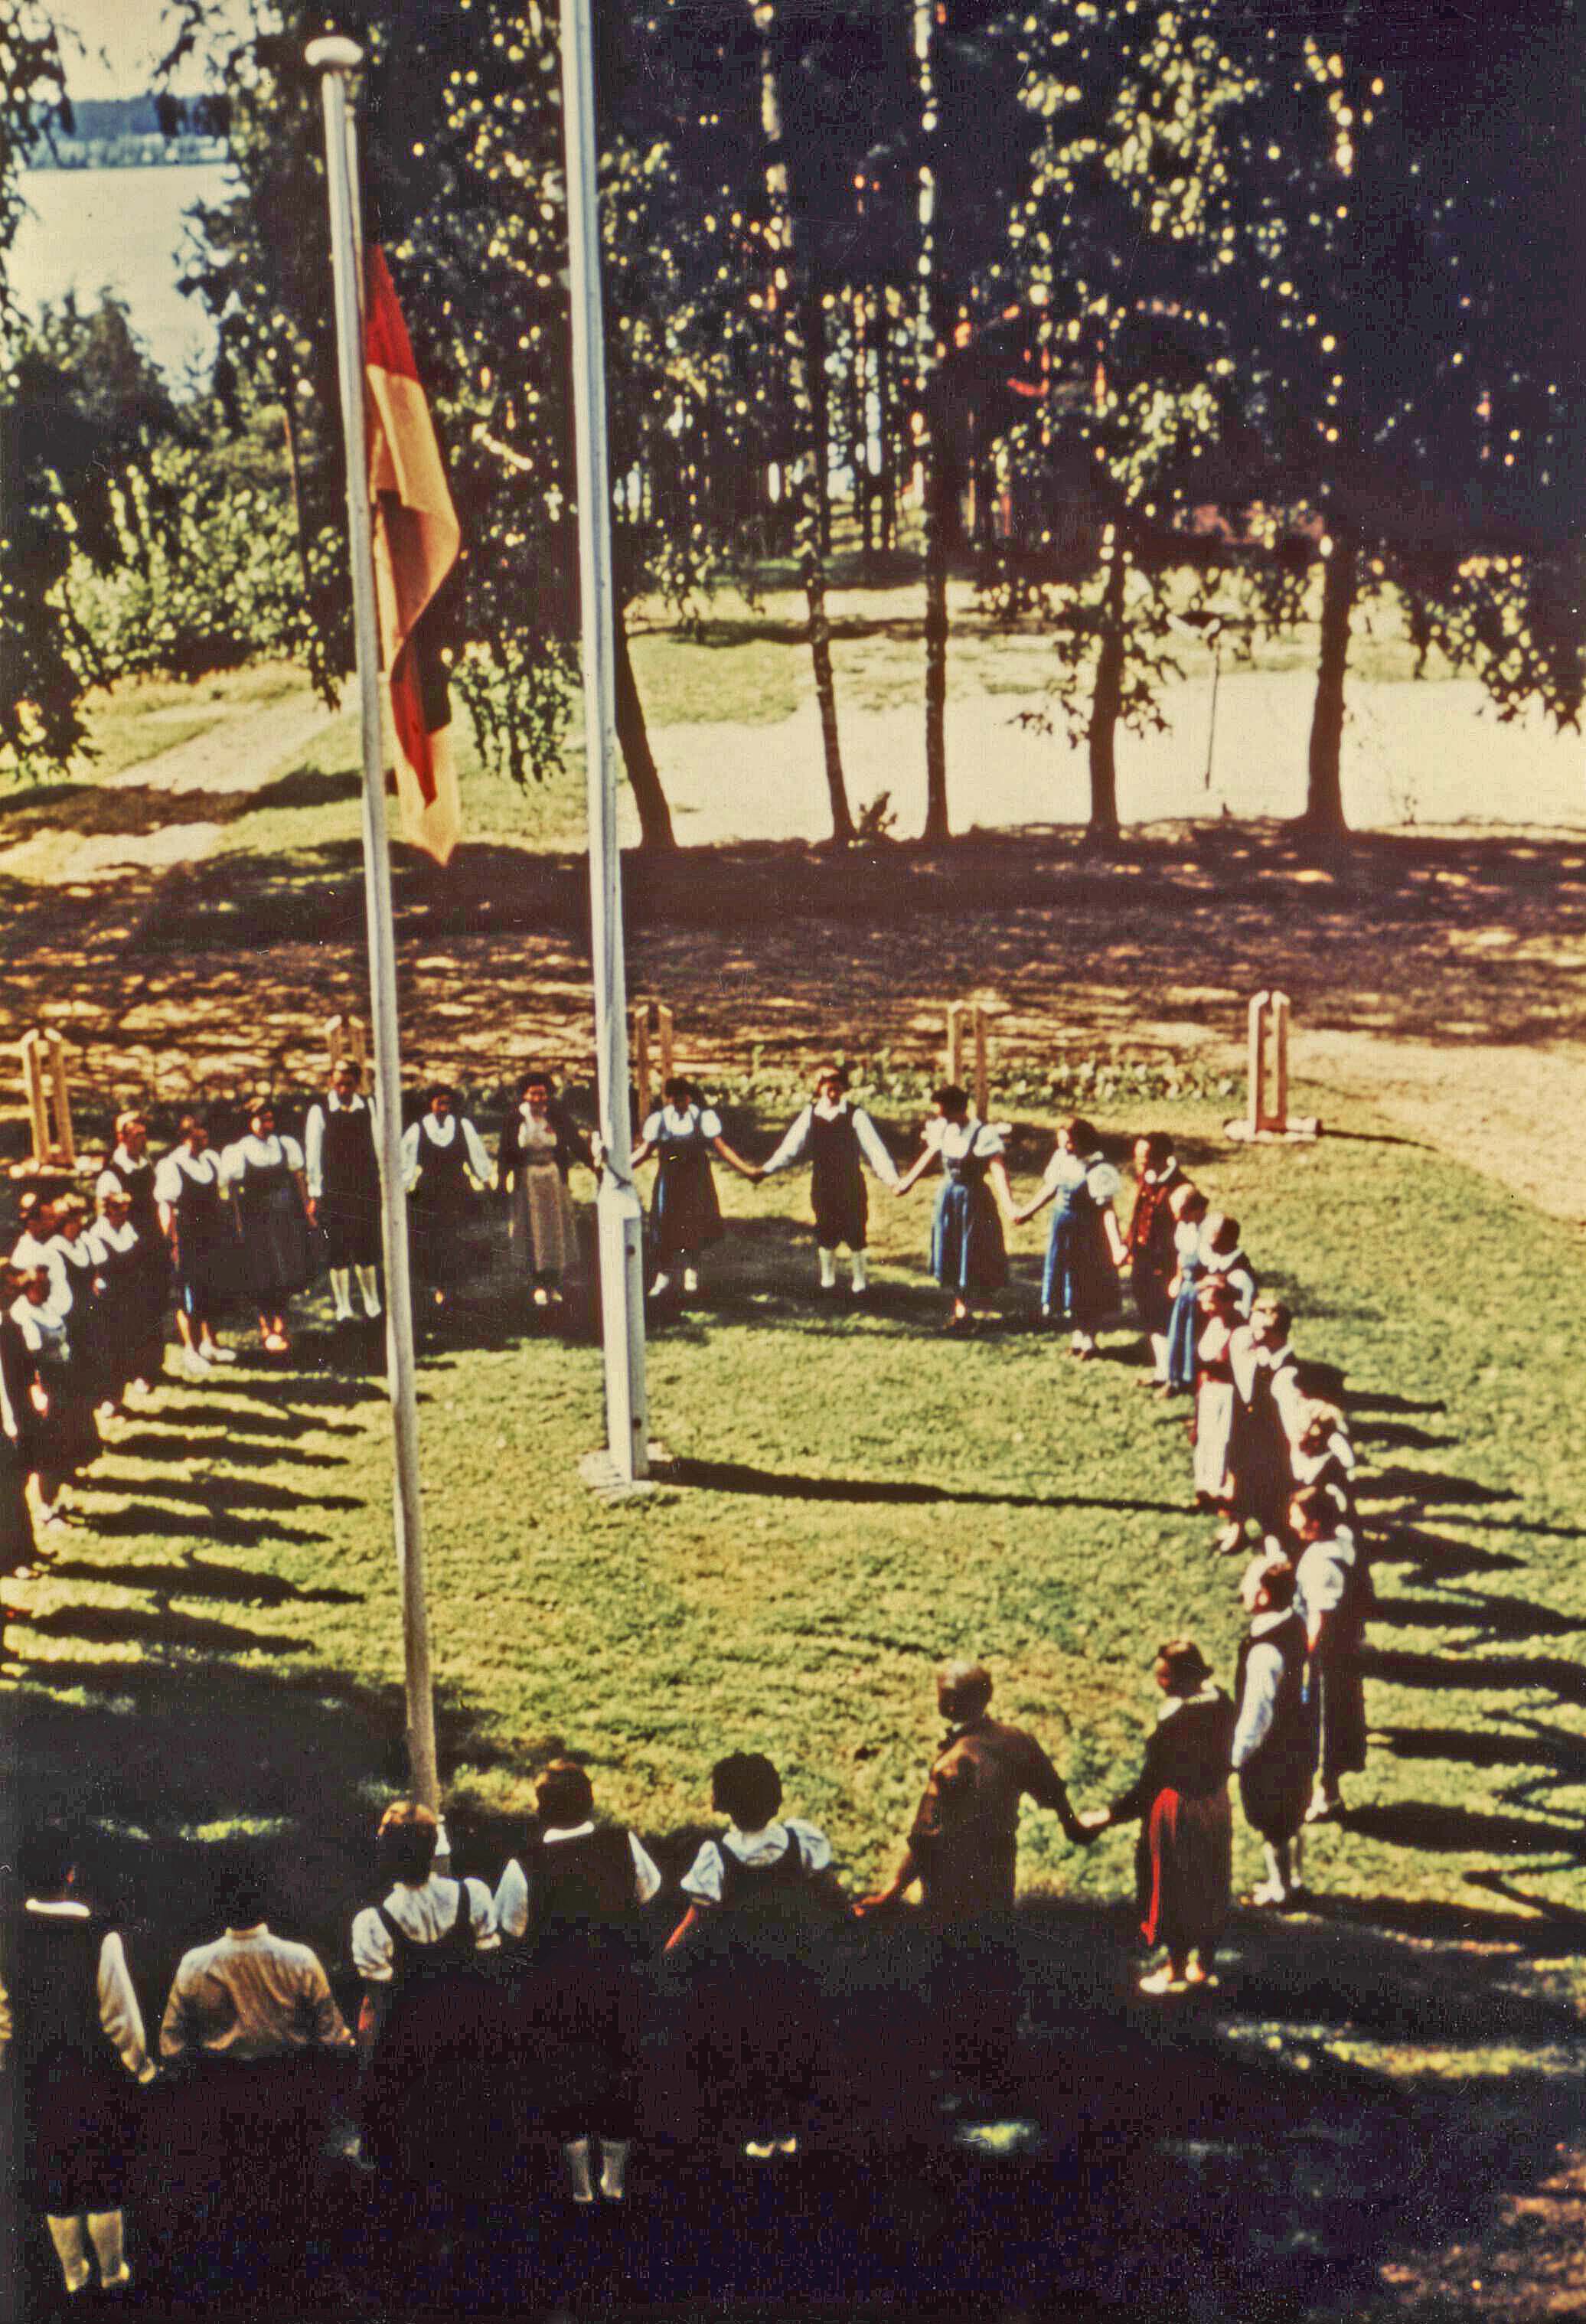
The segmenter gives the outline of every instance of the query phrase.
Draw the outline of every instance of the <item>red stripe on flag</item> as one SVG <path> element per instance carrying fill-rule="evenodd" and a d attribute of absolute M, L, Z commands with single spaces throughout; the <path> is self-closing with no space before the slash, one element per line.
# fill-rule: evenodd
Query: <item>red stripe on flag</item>
<path fill-rule="evenodd" d="M 364 322 L 365 364 L 417 382 L 419 376 L 407 330 L 383 250 L 376 244 L 367 254 L 366 309 Z"/>

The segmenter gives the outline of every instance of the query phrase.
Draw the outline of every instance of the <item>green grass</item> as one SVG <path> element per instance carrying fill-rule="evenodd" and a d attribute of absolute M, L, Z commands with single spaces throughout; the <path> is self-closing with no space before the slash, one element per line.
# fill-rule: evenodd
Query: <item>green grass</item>
<path fill-rule="evenodd" d="M 878 1201 L 878 1312 L 851 1318 L 816 1311 L 796 1186 L 724 1185 L 734 1223 L 703 1307 L 657 1333 L 650 1353 L 653 1424 L 688 1480 L 616 1510 L 588 1498 L 575 1462 L 602 1433 L 596 1352 L 517 1333 L 507 1283 L 485 1286 L 472 1319 L 491 1346 L 451 1348 L 424 1364 L 422 1427 L 431 1605 L 449 1793 L 463 1844 L 498 1859 L 529 1800 L 532 1767 L 557 1746 L 588 1756 L 604 1807 L 664 1839 L 706 1818 L 709 1761 L 735 1743 L 773 1752 L 793 1805 L 827 1825 L 856 1886 L 881 1871 L 908 1819 L 936 1726 L 928 1674 L 945 1652 L 978 1650 L 996 1667 L 1000 1710 L 1036 1727 L 1088 1802 L 1128 1778 L 1152 1708 L 1147 1665 L 1158 1637 L 1190 1629 L 1228 1677 L 1240 1626 L 1231 1568 L 1207 1559 L 1207 1526 L 1188 1510 L 1183 1422 L 1142 1392 L 1132 1363 L 1073 1367 L 1055 1344 L 1020 1330 L 945 1342 L 919 1260 L 928 1200 Z M 1259 1265 L 1297 1302 L 1301 1352 L 1343 1367 L 1369 1469 L 1362 1497 L 1380 1545 L 1369 1715 L 1378 1735 L 1355 1827 L 1313 1841 L 1310 1878 L 1368 1923 L 1421 1912 L 1439 1925 L 1494 1900 L 1480 1872 L 1553 1906 L 1586 1906 L 1577 1835 L 1586 1799 L 1585 1581 L 1579 1552 L 1586 1466 L 1567 1370 L 1546 1353 L 1570 1344 L 1586 1287 L 1581 1244 L 1456 1165 L 1364 1138 L 1281 1153 L 1223 1148 L 1207 1111 L 1186 1109 L 1178 1132 L 1217 1194 L 1242 1214 Z M 386 1408 L 357 1377 L 239 1371 L 197 1388 L 173 1383 L 121 1436 L 83 1491 L 89 1519 L 11 1634 L 22 1672 L 8 1702 L 24 1805 L 91 1770 L 91 1806 L 113 1848 L 138 1831 L 161 1848 L 244 1822 L 280 1831 L 303 1923 L 334 1957 L 342 1950 L 373 1808 L 400 1781 L 400 1627 L 389 1536 Z M 1021 1862 L 1029 1885 L 1083 1898 L 1121 1894 L 1130 1877 L 1126 1837 L 1074 1856 L 1050 1818 L 1028 1818 Z M 1350 2024 L 1321 2036 L 1404 2052 L 1414 2035 Z M 1023 1230 L 1012 1310 L 1028 1308 L 1038 1233 Z M 1564 1936 L 1544 1987 L 1576 1979 Z M 775 1122 L 730 1124 L 756 1150 Z"/>

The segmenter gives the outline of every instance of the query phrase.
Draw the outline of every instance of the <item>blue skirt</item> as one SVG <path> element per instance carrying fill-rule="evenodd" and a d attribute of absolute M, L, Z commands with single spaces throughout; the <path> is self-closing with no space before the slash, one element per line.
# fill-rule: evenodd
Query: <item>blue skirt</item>
<path fill-rule="evenodd" d="M 949 1180 L 939 1191 L 933 1224 L 930 1260 L 933 1273 L 944 1288 L 961 1295 L 990 1293 L 1001 1287 L 1007 1280 L 1007 1262 L 1000 1214 L 987 1185 Z"/>
<path fill-rule="evenodd" d="M 1182 1391 L 1194 1392 L 1196 1378 L 1196 1350 L 1201 1323 L 1197 1303 L 1198 1283 L 1192 1282 L 1180 1290 L 1174 1299 L 1168 1321 L 1167 1380 L 1170 1387 Z"/>
<path fill-rule="evenodd" d="M 1059 1211 L 1052 1220 L 1042 1283 L 1042 1308 L 1054 1318 L 1068 1321 L 1074 1329 L 1089 1333 L 1120 1308 L 1118 1278 L 1110 1259 L 1100 1212 L 1093 1210 Z"/>

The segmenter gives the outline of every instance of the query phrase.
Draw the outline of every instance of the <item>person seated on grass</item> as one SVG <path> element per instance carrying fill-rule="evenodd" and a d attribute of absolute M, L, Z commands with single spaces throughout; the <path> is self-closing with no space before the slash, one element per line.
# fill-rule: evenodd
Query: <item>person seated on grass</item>
<path fill-rule="evenodd" d="M 660 1892 L 661 1876 L 634 1832 L 596 1821 L 591 1781 L 582 1766 L 560 1758 L 549 1764 L 537 1779 L 535 1816 L 522 1857 L 507 1862 L 493 1906 L 504 1950 L 522 1955 L 527 2053 L 539 2083 L 543 2121 L 563 2146 L 574 2202 L 586 2206 L 596 2200 L 591 2174 L 592 2136 L 601 2147 L 600 2193 L 611 2201 L 622 2200 L 634 2124 L 634 2093 L 641 2038 L 642 1908 Z"/>
<path fill-rule="evenodd" d="M 1034 1198 L 1011 1213 L 1016 1224 L 1034 1216 L 1047 1202 L 1056 1202 L 1043 1273 L 1040 1311 L 1044 1321 L 1071 1325 L 1071 1354 L 1083 1360 L 1094 1357 L 1097 1333 L 1104 1322 L 1117 1314 L 1120 1303 L 1118 1271 L 1129 1264 L 1129 1255 L 1113 1205 L 1122 1184 L 1118 1171 L 1101 1153 L 1096 1132 L 1087 1120 L 1075 1116 L 1060 1127 L 1056 1148 Z"/>
<path fill-rule="evenodd" d="M 92 2282 L 96 2260 L 102 2290 L 117 2292 L 131 2282 L 124 2247 L 124 2195 L 140 2139 L 134 2086 L 154 2079 L 139 2006 L 118 1933 L 76 1893 L 75 1848 L 64 1828 L 52 1824 L 24 1834 L 16 1860 L 22 1902 L 0 1927 L 0 2048 L 15 2092 L 21 2129 L 19 2196 L 45 2218 L 67 2296 L 82 2294 Z"/>
<path fill-rule="evenodd" d="M 1334 1820 L 1344 1812 L 1340 1781 L 1346 1775 L 1362 1773 L 1367 1764 L 1367 1732 L 1360 1663 L 1367 1618 L 1373 1602 L 1371 1579 L 1361 1545 L 1324 1486 L 1313 1486 L 1296 1495 L 1288 1516 L 1297 1546 L 1295 1609 L 1305 1626 L 1310 1688 L 1317 1723 L 1314 1787 L 1305 1815 L 1307 1823 Z"/>
<path fill-rule="evenodd" d="M 651 1298 L 665 1296 L 679 1266 L 683 1293 L 691 1295 L 699 1289 L 698 1259 L 704 1248 L 723 1239 L 724 1228 L 711 1164 L 712 1152 L 752 1184 L 765 1174 L 737 1154 L 725 1139 L 719 1113 L 704 1102 L 698 1087 L 684 1076 L 673 1075 L 664 1083 L 662 1108 L 646 1117 L 632 1158 L 633 1168 L 655 1156 L 657 1174 L 649 1222 L 650 1251 L 655 1271 L 650 1286 Z"/>
<path fill-rule="evenodd" d="M 969 1094 L 958 1084 L 945 1083 L 934 1093 L 932 1117 L 926 1122 L 921 1153 L 892 1189 L 900 1197 L 939 1159 L 944 1176 L 932 1220 L 930 1269 L 954 1303 L 945 1328 L 954 1332 L 973 1330 L 976 1310 L 1007 1283 L 1008 1268 L 1002 1222 L 1014 1216 L 1001 1131 L 971 1118 Z"/>
<path fill-rule="evenodd" d="M 1166 1962 L 1140 1978 L 1139 1990 L 1157 1996 L 1216 1984 L 1213 1961 L 1231 1902 L 1232 1825 L 1228 1787 L 1234 1711 L 1194 1641 L 1179 1637 L 1158 1646 L 1152 1676 L 1166 1699 L 1147 1741 L 1144 1766 L 1136 1782 L 1106 1809 L 1080 1817 L 1093 1833 L 1137 1818 L 1140 1826 L 1136 1852 L 1136 1888 L 1142 1935 L 1148 1946 L 1165 1948 Z"/>
<path fill-rule="evenodd" d="M 1238 1658 L 1235 1724 L 1231 1751 L 1246 1820 L 1262 1840 L 1266 1876 L 1250 1898 L 1258 1905 L 1284 1908 L 1303 1891 L 1301 1835 L 1316 1760 L 1316 1718 L 1307 1683 L 1307 1647 L 1305 1623 L 1295 1609 L 1296 1574 L 1287 1559 L 1264 1553 L 1247 1565 L 1240 1591 L 1250 1625 Z"/>
<path fill-rule="evenodd" d="M 668 1942 L 669 1955 L 685 1954 L 689 1983 L 688 2056 L 704 2112 L 742 2138 L 745 2153 L 757 2160 L 796 2153 L 801 2126 L 826 2066 L 830 2034 L 812 1960 L 822 1932 L 848 1916 L 826 1835 L 807 1821 L 781 1817 L 782 1786 L 777 1767 L 761 1753 L 734 1751 L 712 1770 L 712 1805 L 730 1821 L 720 1837 L 703 1841 L 681 1885 L 688 1907 Z"/>
<path fill-rule="evenodd" d="M 496 1949 L 500 1942 L 490 1891 L 480 1879 L 456 1880 L 435 1872 L 440 1827 L 433 1812 L 418 1801 L 402 1800 L 386 1808 L 376 1832 L 376 1859 L 382 1877 L 392 1884 L 383 1902 L 357 1913 L 352 1926 L 352 1960 L 364 1986 L 358 2028 L 360 2048 L 366 2061 L 394 1995 L 405 1980 L 426 1967 Z"/>
<path fill-rule="evenodd" d="M 868 1112 L 848 1098 L 846 1069 L 834 1065 L 821 1067 L 816 1077 L 814 1100 L 798 1114 L 761 1172 L 767 1178 L 808 1157 L 811 1169 L 810 1192 L 821 1292 L 836 1293 L 837 1249 L 846 1246 L 852 1257 L 852 1293 L 857 1300 L 868 1292 L 868 1200 L 864 1172 L 865 1166 L 888 1187 L 896 1190 L 899 1175 Z"/>

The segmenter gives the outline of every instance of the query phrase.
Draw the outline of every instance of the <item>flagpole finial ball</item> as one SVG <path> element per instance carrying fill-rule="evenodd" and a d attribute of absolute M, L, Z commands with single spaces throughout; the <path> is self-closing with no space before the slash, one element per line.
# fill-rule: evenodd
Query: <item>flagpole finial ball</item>
<path fill-rule="evenodd" d="M 356 42 L 341 35 L 329 35 L 314 40 L 306 47 L 305 55 L 307 65 L 313 70 L 344 72 L 355 70 L 364 63 L 364 51 Z"/>

